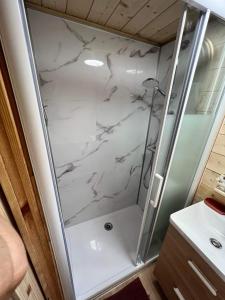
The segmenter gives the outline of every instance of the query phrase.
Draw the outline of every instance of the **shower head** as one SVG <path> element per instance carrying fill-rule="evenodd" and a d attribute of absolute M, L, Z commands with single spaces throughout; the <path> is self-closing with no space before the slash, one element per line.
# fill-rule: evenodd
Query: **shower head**
<path fill-rule="evenodd" d="M 144 87 L 149 88 L 150 88 L 154 89 L 154 93 L 160 92 L 159 93 L 164 96 L 166 95 L 164 91 L 159 88 L 159 81 L 157 79 L 153 78 L 147 78 L 147 79 L 142 82 L 144 83 L 142 83 Z"/>
<path fill-rule="evenodd" d="M 149 88 L 153 88 L 153 89 L 159 86 L 159 81 L 157 79 L 153 78 L 147 78 L 147 79 L 142 82 L 144 83 L 142 83 L 144 87 Z"/>
<path fill-rule="evenodd" d="M 159 93 L 163 96 L 165 97 L 166 95 L 165 91 L 160 88 L 159 85 L 159 81 L 157 79 L 153 78 L 148 78 L 142 82 L 142 85 L 147 88 L 153 89 L 154 90 L 154 94 L 155 96 L 158 92 Z M 172 99 L 174 99 L 178 96 L 177 95 L 176 93 L 172 93 L 171 96 Z"/>

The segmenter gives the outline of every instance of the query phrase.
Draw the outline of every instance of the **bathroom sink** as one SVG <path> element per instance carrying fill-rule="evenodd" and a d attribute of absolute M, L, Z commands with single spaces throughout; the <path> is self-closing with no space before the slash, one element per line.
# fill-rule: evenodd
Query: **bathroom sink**
<path fill-rule="evenodd" d="M 219 214 L 210 208 L 202 201 L 198 203 L 185 208 L 175 213 L 170 216 L 170 222 L 179 232 L 196 250 L 208 263 L 225 282 L 225 216 Z"/>

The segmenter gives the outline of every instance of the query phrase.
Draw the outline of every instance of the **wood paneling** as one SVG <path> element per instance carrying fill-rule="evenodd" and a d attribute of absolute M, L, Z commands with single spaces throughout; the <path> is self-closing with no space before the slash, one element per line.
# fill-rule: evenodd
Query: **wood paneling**
<path fill-rule="evenodd" d="M 150 32 L 148 28 L 148 23 L 149 25 L 151 24 L 153 20 L 155 20 L 159 18 L 161 20 L 160 14 L 164 11 L 167 11 L 168 7 L 174 3 L 176 1 L 172 0 L 164 0 L 160 1 L 156 0 L 150 0 L 124 27 L 123 30 L 132 34 L 135 34 L 140 33 L 138 34 L 145 37 L 144 30 L 146 30 L 147 34 L 153 35 L 154 34 Z M 155 17 L 158 16 L 157 18 Z"/>
<path fill-rule="evenodd" d="M 120 1 L 117 7 L 109 19 L 106 24 L 106 26 L 114 28 L 119 29 L 123 28 L 136 14 L 148 1 L 144 0 L 122 0 L 124 1 Z"/>
<path fill-rule="evenodd" d="M 110 30 L 115 29 L 117 34 L 129 34 L 132 38 L 146 41 L 151 43 L 163 44 L 175 38 L 178 25 L 178 20 L 182 12 L 183 2 L 180 0 L 41 0 L 26 0 L 27 4 L 36 2 L 37 6 L 32 8 L 41 9 L 39 7 L 51 9 L 45 12 L 49 13 L 60 12 L 65 14 L 61 17 L 73 16 L 79 18 L 80 22 L 85 21 L 90 22 L 89 25 L 98 27 L 98 25 L 104 26 L 104 30 Z"/>
<path fill-rule="evenodd" d="M 70 15 L 73 15 L 80 18 L 85 19 L 88 17 L 93 1 L 94 0 L 68 0 L 67 5 L 66 13 Z"/>
<path fill-rule="evenodd" d="M 54 300 L 63 298 L 60 282 L 58 275 L 46 225 L 37 190 L 22 130 L 8 74 L 2 50 L 0 48 L 0 183 L 1 185 L 20 233 L 45 294 L 46 298 Z"/>
<path fill-rule="evenodd" d="M 216 178 L 221 174 L 225 174 L 225 118 L 224 120 L 218 135 L 213 146 L 212 150 L 210 154 L 204 171 L 200 182 L 195 194 L 194 198 L 194 202 L 198 201 L 203 200 L 207 197 L 211 197 L 216 199 L 220 202 L 224 204 L 225 204 L 225 197 L 218 193 L 214 190 L 216 186 Z"/>
<path fill-rule="evenodd" d="M 165 44 L 163 43 L 166 43 L 168 41 L 172 40 L 174 37 L 173 31 L 174 33 L 177 29 L 179 23 L 179 19 L 178 19 L 173 22 L 169 24 L 165 27 L 157 32 L 150 38 L 156 42 Z"/>
<path fill-rule="evenodd" d="M 220 133 L 221 134 L 225 134 L 225 123 L 224 123 L 221 128 Z"/>
<path fill-rule="evenodd" d="M 66 8 L 67 0 L 42 0 L 42 6 L 48 8 L 58 11 L 65 12 L 66 10 Z"/>
<path fill-rule="evenodd" d="M 216 178 L 218 178 L 219 174 L 220 173 L 214 172 L 214 171 L 207 168 L 206 167 L 202 177 L 202 180 L 207 186 L 216 187 Z"/>
<path fill-rule="evenodd" d="M 207 163 L 207 168 L 211 170 L 220 174 L 224 173 L 225 171 L 225 155 L 218 154 L 212 151 L 209 157 L 209 159 Z"/>
<path fill-rule="evenodd" d="M 182 3 L 179 1 L 177 1 L 167 9 L 163 11 L 163 12 L 160 16 L 156 18 L 151 22 L 144 28 L 141 30 L 139 34 L 143 37 L 150 39 L 152 38 L 152 36 L 158 33 L 159 37 L 160 36 L 159 31 L 164 29 L 169 24 L 173 23 L 175 20 L 179 19 L 181 13 L 182 7 Z M 168 33 L 171 34 L 171 32 Z"/>
<path fill-rule="evenodd" d="M 98 24 L 104 25 L 107 21 L 117 6 L 120 1 L 121 0 L 104 0 L 106 1 L 99 0 L 95 0 L 93 4 L 87 19 L 88 20 Z"/>
<path fill-rule="evenodd" d="M 217 138 L 212 151 L 215 153 L 219 154 L 224 156 L 225 154 L 225 135 L 223 134 L 219 134 Z"/>
<path fill-rule="evenodd" d="M 41 5 L 42 3 L 42 1 L 40 0 L 29 0 L 30 3 L 35 4 Z"/>

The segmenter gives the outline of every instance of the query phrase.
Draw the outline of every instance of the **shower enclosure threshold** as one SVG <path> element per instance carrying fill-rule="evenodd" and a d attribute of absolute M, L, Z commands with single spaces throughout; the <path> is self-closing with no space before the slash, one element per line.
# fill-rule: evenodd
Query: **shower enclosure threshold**
<path fill-rule="evenodd" d="M 72 270 L 73 279 L 77 300 L 82 300 L 87 299 L 119 281 L 130 274 L 136 271 L 140 266 L 136 267 L 134 263 L 135 259 L 138 238 L 140 230 L 142 217 L 142 212 L 138 205 L 134 205 L 114 212 L 79 224 L 68 227 L 65 230 Z M 105 223 L 111 223 L 113 227 L 109 230 L 105 229 Z"/>

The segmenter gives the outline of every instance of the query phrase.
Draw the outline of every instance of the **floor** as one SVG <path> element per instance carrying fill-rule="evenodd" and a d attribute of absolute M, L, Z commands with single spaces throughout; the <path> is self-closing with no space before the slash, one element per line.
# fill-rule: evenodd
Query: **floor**
<path fill-rule="evenodd" d="M 96 300 L 103 300 L 116 293 L 127 285 L 136 278 L 139 277 L 148 295 L 150 300 L 165 300 L 167 299 L 160 287 L 153 273 L 155 267 L 155 263 L 147 266 L 142 269 L 137 273 L 113 288 L 106 293 L 101 296 L 94 298 Z"/>
<path fill-rule="evenodd" d="M 132 273 L 142 266 L 136 267 L 134 264 L 138 238 L 142 219 L 142 212 L 138 206 L 134 205 L 104 216 L 93 219 L 83 223 L 66 228 L 66 235 L 72 268 L 75 289 L 77 300 L 82 300 L 94 295 Z M 108 231 L 104 229 L 105 222 L 111 222 L 113 226 L 112 230 Z"/>

